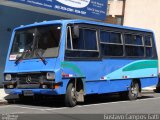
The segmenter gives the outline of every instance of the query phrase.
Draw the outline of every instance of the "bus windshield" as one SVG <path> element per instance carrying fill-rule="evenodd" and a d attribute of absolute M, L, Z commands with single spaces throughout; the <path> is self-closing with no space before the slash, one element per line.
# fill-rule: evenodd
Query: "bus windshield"
<path fill-rule="evenodd" d="M 55 25 L 43 26 L 39 26 L 17 30 L 15 34 L 14 40 L 11 51 L 10 56 L 10 60 L 16 60 L 20 58 L 20 57 L 24 57 L 21 59 L 28 59 L 39 58 L 39 56 L 46 57 L 57 57 L 58 55 L 59 46 L 61 34 L 61 25 L 57 24 Z"/>

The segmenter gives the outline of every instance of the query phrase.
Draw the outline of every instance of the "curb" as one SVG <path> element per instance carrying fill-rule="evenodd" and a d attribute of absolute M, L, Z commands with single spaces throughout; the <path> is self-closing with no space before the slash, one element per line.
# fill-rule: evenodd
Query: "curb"
<path fill-rule="evenodd" d="M 147 94 L 152 93 L 152 94 L 156 92 L 153 90 L 142 90 L 141 93 L 143 94 Z"/>
<path fill-rule="evenodd" d="M 142 92 L 154 92 L 156 90 L 154 89 L 142 89 Z"/>
<path fill-rule="evenodd" d="M 7 100 L 0 100 L 0 105 L 4 105 L 8 104 Z"/>
<path fill-rule="evenodd" d="M 3 88 L 0 88 L 0 105 L 7 104 L 8 102 L 9 101 L 5 100 L 5 97 L 9 94 L 6 94 Z"/>
<path fill-rule="evenodd" d="M 156 89 L 156 86 L 148 86 L 150 87 L 145 87 L 141 89 L 143 90 L 152 90 Z"/>
<path fill-rule="evenodd" d="M 142 93 L 151 93 L 155 92 L 156 88 L 156 86 L 152 86 L 148 87 L 142 88 Z"/>

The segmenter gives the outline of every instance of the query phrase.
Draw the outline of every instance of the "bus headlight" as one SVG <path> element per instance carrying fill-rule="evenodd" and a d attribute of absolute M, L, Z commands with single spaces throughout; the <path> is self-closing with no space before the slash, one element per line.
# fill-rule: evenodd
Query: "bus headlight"
<path fill-rule="evenodd" d="M 53 72 L 48 72 L 46 76 L 47 78 L 47 80 L 54 80 L 55 78 L 55 73 Z"/>
<path fill-rule="evenodd" d="M 7 81 L 11 81 L 12 79 L 12 78 L 11 74 L 6 74 L 5 77 L 6 82 Z"/>

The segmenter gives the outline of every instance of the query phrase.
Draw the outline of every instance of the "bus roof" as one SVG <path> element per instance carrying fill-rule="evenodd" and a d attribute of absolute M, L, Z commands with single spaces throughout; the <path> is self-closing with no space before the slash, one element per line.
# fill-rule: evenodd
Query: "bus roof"
<path fill-rule="evenodd" d="M 148 32 L 154 32 L 151 30 L 146 29 L 131 27 L 125 26 L 113 24 L 104 23 L 102 22 L 98 22 L 86 20 L 72 19 L 74 20 L 54 20 L 50 21 L 36 22 L 32 24 L 21 26 L 16 28 L 15 30 L 26 28 L 37 26 L 53 24 L 59 23 L 60 25 L 60 23 L 65 24 L 70 24 L 68 23 L 73 24 L 77 24 L 75 23 L 79 24 L 78 23 L 80 24 L 81 23 L 94 25 L 98 25 L 107 27 L 111 27 L 115 28 L 124 29 L 137 31 Z"/>

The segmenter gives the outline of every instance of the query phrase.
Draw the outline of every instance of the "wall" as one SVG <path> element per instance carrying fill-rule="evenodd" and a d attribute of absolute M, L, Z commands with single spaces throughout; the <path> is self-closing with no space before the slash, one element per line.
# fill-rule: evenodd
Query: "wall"
<path fill-rule="evenodd" d="M 129 26 L 137 27 L 142 28 L 150 29 L 154 31 L 156 36 L 156 40 L 158 52 L 159 58 L 160 59 L 160 27 L 160 0 L 126 0 L 125 16 L 124 19 L 124 25 Z M 160 63 L 159 64 L 160 66 Z"/>
<path fill-rule="evenodd" d="M 107 17 L 106 22 L 109 23 L 114 24 L 118 24 L 122 25 L 123 24 L 124 12 L 124 8 L 125 6 L 124 5 L 125 1 L 123 0 L 109 0 L 108 2 Z"/>
<path fill-rule="evenodd" d="M 105 20 L 106 16 L 106 14 L 107 4 L 108 0 L 7 0 L 3 3 L 14 5 L 18 6 L 18 4 L 22 7 L 23 5 L 23 8 L 26 7 L 32 6 L 33 8 L 31 9 L 35 9 L 39 8 L 43 11 L 45 10 L 43 9 L 50 10 L 55 13 L 53 14 L 58 14 L 60 16 L 68 18 L 73 18 L 73 16 L 75 16 L 74 18 L 81 18 L 88 19 L 101 20 L 101 21 Z"/>
<path fill-rule="evenodd" d="M 11 31 L 16 27 L 22 25 L 33 23 L 36 21 L 38 22 L 46 20 L 49 20 L 62 19 L 62 18 L 55 16 L 43 14 L 38 13 L 24 10 L 19 9 L 5 6 L 0 5 L 0 37 L 0 85 L 2 82 L 2 74 L 4 69 L 7 52 L 9 45 L 11 34 L 12 33 Z"/>
<path fill-rule="evenodd" d="M 108 3 L 109 6 L 109 10 L 108 15 L 112 15 L 113 18 L 115 15 L 122 15 L 123 9 L 123 1 L 111 0 L 112 1 L 109 0 Z"/>

